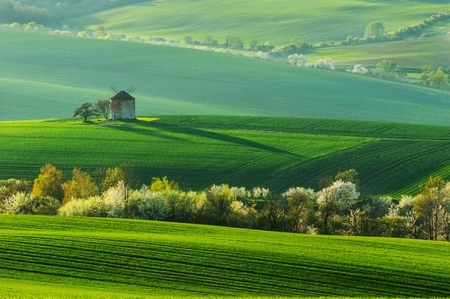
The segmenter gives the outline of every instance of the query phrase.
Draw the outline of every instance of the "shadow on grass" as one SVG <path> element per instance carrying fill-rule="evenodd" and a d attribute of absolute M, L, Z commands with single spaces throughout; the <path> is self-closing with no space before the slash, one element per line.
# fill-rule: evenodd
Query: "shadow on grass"
<path fill-rule="evenodd" d="M 174 136 L 172 134 L 183 134 L 189 136 L 194 136 L 225 142 L 265 151 L 276 154 L 281 154 L 294 156 L 298 157 L 299 156 L 291 152 L 267 145 L 246 139 L 221 133 L 213 132 L 196 128 L 165 123 L 157 120 L 150 121 L 144 120 L 134 120 L 130 121 L 112 122 L 109 128 L 126 132 L 135 133 L 147 136 L 153 136 L 175 141 L 182 141 L 189 142 L 189 140 Z M 147 129 L 149 128 L 157 129 L 161 132 Z M 168 134 L 163 134 L 162 132 L 166 132 Z"/>
<path fill-rule="evenodd" d="M 150 136 L 158 138 L 165 139 L 171 141 L 187 141 L 185 139 L 171 135 L 167 134 L 157 130 L 152 130 L 148 128 L 157 128 L 151 125 L 155 122 L 154 121 L 133 120 L 129 121 L 125 121 L 115 122 L 111 121 L 107 126 L 108 128 L 125 132 L 138 134 L 149 137 Z"/>
<path fill-rule="evenodd" d="M 152 123 L 152 126 L 161 130 L 173 133 L 182 134 L 206 138 L 219 141 L 231 143 L 243 146 L 261 150 L 277 154 L 283 154 L 287 155 L 298 156 L 291 152 L 267 145 L 246 139 L 230 135 L 214 132 L 209 131 L 191 127 L 183 127 L 171 124 L 156 121 Z"/>

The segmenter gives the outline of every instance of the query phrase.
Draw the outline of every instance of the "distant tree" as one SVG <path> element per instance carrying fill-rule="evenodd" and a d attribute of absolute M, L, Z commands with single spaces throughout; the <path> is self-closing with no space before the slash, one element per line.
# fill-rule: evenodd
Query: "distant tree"
<path fill-rule="evenodd" d="M 75 109 L 73 117 L 75 117 L 79 116 L 83 118 L 83 122 L 86 123 L 90 117 L 95 116 L 99 116 L 100 114 L 100 112 L 96 109 L 92 107 L 94 106 L 90 103 L 86 102 L 79 107 Z"/>
<path fill-rule="evenodd" d="M 124 171 L 121 167 L 108 167 L 105 171 L 105 175 L 102 182 L 101 181 L 101 186 L 100 186 L 102 191 L 105 191 L 112 187 L 116 186 L 120 181 L 125 182 L 126 180 L 126 175 Z"/>
<path fill-rule="evenodd" d="M 108 119 L 110 111 L 110 105 L 109 100 L 98 100 L 96 104 L 95 105 L 95 109 L 101 113 L 102 117 L 103 115 L 105 119 Z"/>
<path fill-rule="evenodd" d="M 271 197 L 264 201 L 264 206 L 261 212 L 261 216 L 263 221 L 267 224 L 269 230 L 282 230 L 284 221 L 285 221 L 286 215 L 283 202 L 280 198 Z M 263 226 L 266 227 L 266 225 Z"/>
<path fill-rule="evenodd" d="M 359 192 L 358 192 L 355 184 L 351 182 L 344 182 L 340 180 L 335 182 L 330 186 L 323 189 L 318 193 L 317 202 L 319 206 L 319 211 L 321 219 L 322 219 L 323 231 L 324 234 L 330 234 L 330 220 L 333 216 L 338 214 L 344 211 L 348 211 L 352 204 L 359 196 Z"/>
<path fill-rule="evenodd" d="M 448 77 L 446 73 L 444 71 L 442 67 L 439 67 L 435 69 L 431 68 L 429 69 L 425 69 L 422 75 L 422 77 L 425 81 L 427 86 L 432 86 L 440 88 L 447 86 L 448 82 Z"/>
<path fill-rule="evenodd" d="M 169 180 L 165 175 L 163 178 L 155 177 L 153 178 L 150 186 L 150 190 L 153 192 L 164 192 L 175 191 L 179 190 L 178 184 L 174 181 Z"/>
<path fill-rule="evenodd" d="M 40 168 L 40 173 L 34 181 L 32 192 L 32 195 L 36 197 L 52 197 L 62 201 L 63 195 L 63 191 L 62 187 L 63 179 L 63 173 L 54 166 L 50 164 L 47 164 Z"/>
<path fill-rule="evenodd" d="M 192 36 L 186 36 L 184 39 L 184 43 L 187 44 L 193 44 L 193 40 Z"/>
<path fill-rule="evenodd" d="M 385 36 L 385 28 L 383 23 L 379 22 L 372 22 L 365 28 L 364 37 L 367 38 L 371 38 L 378 39 Z"/>
<path fill-rule="evenodd" d="M 325 58 L 327 59 L 321 59 L 316 62 L 315 67 L 319 69 L 335 70 L 334 64 L 331 59 Z"/>
<path fill-rule="evenodd" d="M 313 210 L 312 209 L 313 204 L 316 198 L 316 193 L 311 189 L 307 189 L 300 187 L 295 188 L 291 188 L 282 194 L 287 200 L 287 218 L 291 225 L 291 229 L 295 231 L 302 232 L 306 232 L 307 230 L 309 215 Z"/>
<path fill-rule="evenodd" d="M 304 55 L 300 54 L 292 54 L 287 57 L 287 63 L 290 64 L 298 66 L 305 67 L 308 65 L 308 60 Z"/>
<path fill-rule="evenodd" d="M 72 172 L 72 178 L 70 181 L 63 183 L 62 187 L 64 192 L 64 198 L 63 203 L 66 203 L 75 198 L 86 199 L 90 197 L 98 194 L 99 190 L 96 184 L 92 180 L 89 174 L 80 170 L 79 168 L 75 167 Z"/>
<path fill-rule="evenodd" d="M 439 235 L 442 230 L 441 228 L 446 214 L 446 208 L 449 204 L 450 199 L 448 193 L 447 195 L 444 188 L 445 186 L 445 181 L 440 177 L 430 177 L 424 185 L 420 194 L 418 195 L 413 203 L 413 210 L 417 213 L 418 219 L 422 225 L 426 236 L 431 240 L 437 240 Z"/>
<path fill-rule="evenodd" d="M 358 185 L 359 182 L 358 177 L 358 172 L 354 169 L 347 169 L 347 170 L 340 172 L 338 172 L 335 176 L 335 181 L 337 181 L 341 180 L 344 182 L 351 182 L 355 184 L 356 185 Z"/>
<path fill-rule="evenodd" d="M 384 59 L 380 61 L 376 64 L 376 66 L 375 73 L 382 77 L 389 78 L 394 78 L 398 76 L 397 64 L 394 61 L 390 60 Z"/>
<path fill-rule="evenodd" d="M 206 197 L 207 203 L 205 207 L 206 209 L 206 214 L 209 222 L 212 224 L 226 225 L 228 222 L 228 217 L 231 211 L 231 204 L 234 200 L 232 192 L 230 187 L 226 183 L 221 185 L 214 185 L 209 188 L 206 192 Z"/>
<path fill-rule="evenodd" d="M 356 64 L 353 68 L 352 73 L 365 75 L 366 74 L 370 71 L 361 64 Z"/>

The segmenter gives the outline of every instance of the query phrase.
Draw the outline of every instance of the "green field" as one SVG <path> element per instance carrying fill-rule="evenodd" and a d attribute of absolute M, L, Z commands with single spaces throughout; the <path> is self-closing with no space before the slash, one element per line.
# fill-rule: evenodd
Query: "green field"
<path fill-rule="evenodd" d="M 291 234 L 160 222 L 110 219 L 18 216 L 1 216 L 0 221 L 0 298 L 45 298 L 52 297 L 73 298 L 138 298 L 259 297 L 312 297 L 335 296 L 378 297 L 443 297 L 449 294 L 450 265 L 444 261 L 450 259 L 450 247 L 448 243 L 438 242 L 379 238 L 337 237 Z"/>
<path fill-rule="evenodd" d="M 355 75 L 312 69 L 297 68 L 289 65 L 209 52 L 134 43 L 116 42 L 5 32 L 0 33 L 0 55 L 2 59 L 0 63 L 1 104 L 0 120 L 56 118 L 66 118 L 71 116 L 75 108 L 87 101 L 92 102 L 113 96 L 110 86 L 126 89 L 129 85 L 136 87 L 137 115 L 197 114 L 232 115 L 261 115 L 364 120 L 442 125 L 447 125 L 450 112 L 450 100 L 448 93 L 431 89 L 396 83 Z"/>
<path fill-rule="evenodd" d="M 405 67 L 421 69 L 424 65 L 445 66 L 450 66 L 450 56 L 447 51 L 450 45 L 450 38 L 446 36 L 433 37 L 416 39 L 410 39 L 402 41 L 379 43 L 371 44 L 355 45 L 343 47 L 331 47 L 318 49 L 305 55 L 313 62 L 324 57 L 328 57 L 338 64 L 346 64 L 351 66 L 355 64 L 361 63 L 365 65 L 375 65 L 383 59 L 391 60 L 397 63 L 398 67 Z"/>
<path fill-rule="evenodd" d="M 82 125 L 81 120 L 67 121 L 22 121 L 0 122 L 0 159 L 1 179 L 12 178 L 35 179 L 41 166 L 49 162 L 63 170 L 68 178 L 73 167 L 77 166 L 92 172 L 95 168 L 129 164 L 136 168 L 140 183 L 149 184 L 152 178 L 166 176 L 178 182 L 181 188 L 199 190 L 214 184 L 228 183 L 234 186 L 265 187 L 278 192 L 284 191 L 293 186 L 302 186 L 318 189 L 318 179 L 353 167 L 360 173 L 361 191 L 365 194 L 399 194 L 417 192 L 420 183 L 432 174 L 439 174 L 445 178 L 449 178 L 450 146 L 450 135 L 447 127 L 408 125 L 384 123 L 286 118 L 197 116 L 166 116 L 159 119 L 142 118 L 136 122 L 124 123 L 119 122 L 106 126 L 96 124 Z"/>
<path fill-rule="evenodd" d="M 118 8 L 67 21 L 74 28 L 82 29 L 86 28 L 95 29 L 102 25 L 108 31 L 120 32 L 145 36 L 159 36 L 183 40 L 186 35 L 203 42 L 207 34 L 222 42 L 230 35 L 239 37 L 248 43 L 253 40 L 257 40 L 262 43 L 266 41 L 273 45 L 287 44 L 295 38 L 308 43 L 316 43 L 326 41 L 345 40 L 347 36 L 363 36 L 365 27 L 371 22 L 380 21 L 384 23 L 387 31 L 392 31 L 407 26 L 416 24 L 433 14 L 440 11 L 448 11 L 450 7 L 447 1 L 434 1 L 412 0 L 393 1 L 379 0 L 375 1 L 359 0 L 346 0 L 342 1 L 324 0 L 320 1 L 308 0 L 299 1 L 287 0 L 263 0 L 256 3 L 249 0 L 236 0 L 226 1 L 212 0 L 188 1 L 170 0 L 162 1 L 154 0 L 147 3 Z"/>

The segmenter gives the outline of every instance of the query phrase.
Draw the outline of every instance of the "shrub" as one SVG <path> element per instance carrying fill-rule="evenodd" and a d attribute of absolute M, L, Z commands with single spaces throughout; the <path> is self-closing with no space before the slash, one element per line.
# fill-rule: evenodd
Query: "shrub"
<path fill-rule="evenodd" d="M 94 196 L 96 197 L 91 197 L 87 199 L 75 199 L 69 202 L 63 206 L 59 209 L 59 215 L 66 216 L 77 216 L 100 217 L 106 217 L 108 216 L 106 208 L 105 202 L 100 196 Z"/>
<path fill-rule="evenodd" d="M 125 209 L 128 215 L 134 218 L 146 219 L 155 220 L 162 220 L 167 217 L 168 207 L 162 192 L 152 192 L 147 186 L 143 186 L 139 191 L 133 192 L 129 196 Z"/>
<path fill-rule="evenodd" d="M 36 197 L 28 193 L 22 192 L 18 192 L 6 199 L 3 209 L 3 213 L 10 214 L 21 214 L 44 215 L 56 215 L 60 204 L 58 200 L 54 198 L 50 197 Z"/>

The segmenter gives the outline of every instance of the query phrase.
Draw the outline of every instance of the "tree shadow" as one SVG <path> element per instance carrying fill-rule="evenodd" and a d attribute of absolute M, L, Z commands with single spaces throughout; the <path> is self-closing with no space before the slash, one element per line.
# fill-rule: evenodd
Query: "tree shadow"
<path fill-rule="evenodd" d="M 180 126 L 157 121 L 153 121 L 155 122 L 151 122 L 151 126 L 160 130 L 172 133 L 182 134 L 189 135 L 221 141 L 252 148 L 265 151 L 276 154 L 282 154 L 294 156 L 298 157 L 298 155 L 291 152 L 267 145 L 246 139 L 221 133 L 213 132 L 196 128 L 190 127 Z"/>
<path fill-rule="evenodd" d="M 188 141 L 182 138 L 167 134 L 165 134 L 160 130 L 150 130 L 147 128 L 152 128 L 153 121 L 135 120 L 130 120 L 128 121 L 120 121 L 120 123 L 115 122 L 111 122 L 111 125 L 106 126 L 107 128 L 124 132 L 143 135 L 144 136 L 150 136 L 168 140 L 173 141 Z"/>

